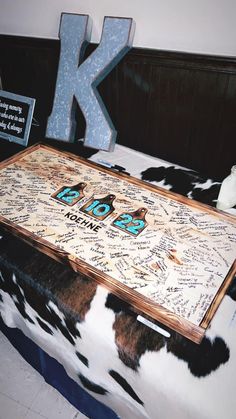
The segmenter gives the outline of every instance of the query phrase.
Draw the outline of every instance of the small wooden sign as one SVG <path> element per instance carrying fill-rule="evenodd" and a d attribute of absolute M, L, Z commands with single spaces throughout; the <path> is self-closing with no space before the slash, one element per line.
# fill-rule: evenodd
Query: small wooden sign
<path fill-rule="evenodd" d="M 184 197 L 111 170 L 64 152 L 39 144 L 24 151 L 0 164 L 0 221 L 5 227 L 43 252 L 61 262 L 69 264 L 73 269 L 94 279 L 135 307 L 139 313 L 145 313 L 197 343 L 200 342 L 236 270 L 236 218 Z"/>
<path fill-rule="evenodd" d="M 31 126 L 35 102 L 35 99 L 30 98 L 23 96 L 11 93 L 6 91 L 0 90 L 0 138 L 20 144 L 26 146 L 27 144 Z"/>

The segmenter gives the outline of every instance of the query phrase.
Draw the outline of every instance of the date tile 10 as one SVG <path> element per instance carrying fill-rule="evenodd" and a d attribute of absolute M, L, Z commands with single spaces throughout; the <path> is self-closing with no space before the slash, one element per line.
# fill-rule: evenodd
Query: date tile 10
<path fill-rule="evenodd" d="M 80 210 L 86 214 L 88 214 L 93 217 L 100 220 L 103 220 L 114 211 L 113 202 L 115 198 L 115 195 L 111 194 L 103 198 L 96 198 L 98 199 L 91 198 L 85 205 L 80 208 Z"/>

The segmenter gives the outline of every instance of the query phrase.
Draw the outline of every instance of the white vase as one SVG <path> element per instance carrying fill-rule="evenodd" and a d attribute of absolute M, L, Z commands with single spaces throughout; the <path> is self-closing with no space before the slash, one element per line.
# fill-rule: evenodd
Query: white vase
<path fill-rule="evenodd" d="M 220 190 L 216 207 L 221 210 L 229 209 L 235 206 L 236 204 L 236 165 L 233 165 L 231 169 L 231 174 L 226 177 L 223 181 Z"/>

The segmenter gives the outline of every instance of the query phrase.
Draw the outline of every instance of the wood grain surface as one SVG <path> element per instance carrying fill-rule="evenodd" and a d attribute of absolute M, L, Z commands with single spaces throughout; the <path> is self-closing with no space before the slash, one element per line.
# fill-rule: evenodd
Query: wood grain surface
<path fill-rule="evenodd" d="M 103 167 L 72 155 L 41 144 L 38 144 L 0 164 L 1 197 L 0 212 L 0 222 L 10 231 L 46 254 L 95 280 L 135 307 L 137 311 L 148 315 L 197 343 L 200 342 L 236 270 L 235 256 L 236 230 L 236 221 L 234 217 L 197 202 Z M 71 187 L 82 182 L 84 186 L 84 196 L 72 206 L 60 199 L 55 199 L 57 191 L 61 192 L 64 186 Z M 128 216 L 131 220 L 125 227 L 122 223 Z M 140 224 L 142 227 L 138 235 L 136 226 Z M 110 208 L 106 215 L 105 208 Z"/>

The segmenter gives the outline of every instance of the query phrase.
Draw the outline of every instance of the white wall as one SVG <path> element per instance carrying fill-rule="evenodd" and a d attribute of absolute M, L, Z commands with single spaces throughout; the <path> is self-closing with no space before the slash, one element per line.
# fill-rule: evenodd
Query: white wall
<path fill-rule="evenodd" d="M 0 0 L 0 33 L 38 37 L 57 38 L 61 12 L 70 12 L 90 15 L 93 21 L 92 42 L 99 42 L 104 16 L 120 16 L 133 17 L 136 23 L 136 31 L 134 41 L 134 46 L 151 48 L 235 56 L 236 52 L 236 0 L 103 0 Z"/>

